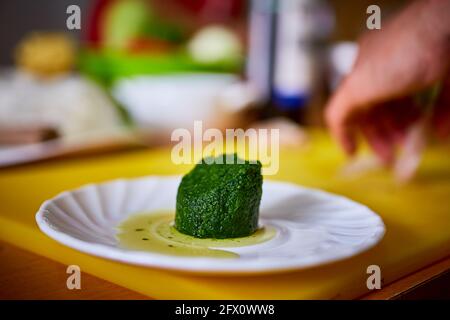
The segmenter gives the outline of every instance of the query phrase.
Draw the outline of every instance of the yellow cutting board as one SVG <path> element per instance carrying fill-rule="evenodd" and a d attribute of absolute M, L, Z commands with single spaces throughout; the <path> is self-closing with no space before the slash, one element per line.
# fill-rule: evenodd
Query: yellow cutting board
<path fill-rule="evenodd" d="M 222 299 L 307 299 L 356 298 L 366 293 L 367 267 L 373 264 L 380 265 L 384 285 L 450 254 L 450 149 L 442 147 L 428 150 L 416 179 L 407 185 L 395 184 L 388 172 L 380 169 L 358 176 L 345 176 L 341 173 L 346 159 L 324 133 L 315 133 L 307 147 L 281 150 L 279 173 L 270 179 L 284 180 L 341 194 L 367 205 L 382 216 L 388 230 L 383 240 L 373 249 L 352 258 L 325 266 L 281 274 L 227 277 L 223 276 L 206 276 L 139 267 L 118 263 L 81 253 L 57 243 L 40 232 L 34 220 L 35 213 L 42 202 L 64 190 L 75 188 L 90 182 L 98 182 L 121 177 L 135 177 L 154 174 L 183 174 L 191 167 L 174 165 L 170 160 L 170 148 L 150 151 L 137 151 L 43 163 L 0 170 L 0 239 L 62 263 L 79 265 L 83 271 L 155 298 L 168 299 L 195 299 L 199 298 Z"/>

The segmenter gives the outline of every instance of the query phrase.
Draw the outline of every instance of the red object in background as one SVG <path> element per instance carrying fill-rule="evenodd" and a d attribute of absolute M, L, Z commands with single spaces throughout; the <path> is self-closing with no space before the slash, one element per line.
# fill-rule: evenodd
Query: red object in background
<path fill-rule="evenodd" d="M 92 1 L 91 10 L 90 16 L 88 17 L 88 21 L 85 33 L 84 33 L 83 37 L 85 41 L 89 47 L 98 47 L 101 41 L 102 27 L 101 25 L 103 20 L 104 15 L 107 9 L 115 0 L 95 0 L 97 1 Z"/>
<path fill-rule="evenodd" d="M 232 20 L 240 16 L 245 8 L 245 0 L 170 0 L 172 10 L 177 10 L 177 7 L 192 17 L 193 20 L 201 20 L 201 24 L 218 23 L 228 23 Z M 101 44 L 103 23 L 104 17 L 107 12 L 109 7 L 117 0 L 97 0 L 91 2 L 90 14 L 87 20 L 88 21 L 83 38 L 89 47 L 97 47 Z"/>
<path fill-rule="evenodd" d="M 220 22 L 220 17 L 224 17 L 226 18 L 239 16 L 238 15 L 242 12 L 244 0 L 176 0 L 179 4 L 189 11 L 194 14 L 196 13 L 208 18 L 217 22 L 217 18 Z"/>
<path fill-rule="evenodd" d="M 141 37 L 137 38 L 130 39 L 130 40 L 127 46 L 128 52 L 137 54 L 142 53 L 162 54 L 170 51 L 174 48 L 169 42 L 157 39 Z"/>

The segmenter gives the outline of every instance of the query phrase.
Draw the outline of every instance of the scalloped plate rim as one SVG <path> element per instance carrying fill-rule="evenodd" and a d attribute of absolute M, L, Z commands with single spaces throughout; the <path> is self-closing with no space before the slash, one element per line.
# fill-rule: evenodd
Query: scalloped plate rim
<path fill-rule="evenodd" d="M 299 266 L 295 261 L 291 263 L 265 263 L 263 267 L 258 263 L 254 264 L 247 262 L 245 267 L 235 263 L 227 263 L 225 258 L 220 262 L 225 262 L 226 267 L 204 267 L 205 263 L 217 260 L 217 258 L 189 257 L 172 256 L 153 252 L 145 252 L 137 250 L 124 249 L 99 243 L 92 243 L 78 239 L 66 233 L 52 228 L 45 218 L 46 207 L 51 202 L 75 191 L 79 191 L 86 188 L 114 183 L 151 179 L 181 179 L 181 175 L 149 175 L 132 178 L 121 178 L 95 183 L 87 183 L 73 189 L 60 192 L 50 199 L 43 202 L 35 216 L 38 227 L 42 232 L 55 241 L 68 247 L 87 254 L 123 263 L 145 267 L 191 273 L 198 273 L 208 275 L 240 275 L 277 273 L 303 270 L 330 264 L 356 256 L 372 248 L 381 241 L 385 234 L 386 228 L 380 216 L 364 205 L 346 197 L 319 189 L 302 186 L 292 182 L 269 179 L 265 178 L 265 183 L 286 185 L 319 195 L 342 200 L 367 210 L 377 221 L 377 229 L 372 237 L 355 247 L 353 251 L 342 253 L 338 257 L 334 257 L 321 262 L 303 263 Z M 189 261 L 188 265 L 179 266 L 180 261 Z M 117 255 L 118 250 L 122 255 Z M 123 214 L 133 214 L 133 212 Z"/>

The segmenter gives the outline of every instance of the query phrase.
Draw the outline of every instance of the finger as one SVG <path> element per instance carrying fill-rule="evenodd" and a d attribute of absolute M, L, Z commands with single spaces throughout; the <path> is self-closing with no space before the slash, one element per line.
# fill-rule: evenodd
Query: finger
<path fill-rule="evenodd" d="M 391 102 L 386 102 L 379 106 L 375 107 L 373 111 L 374 115 L 372 117 L 374 122 L 375 120 L 383 132 L 385 137 L 394 144 L 400 144 L 403 138 L 403 135 L 398 122 L 396 118 L 397 118 L 396 106 Z"/>
<path fill-rule="evenodd" d="M 384 165 L 389 165 L 393 162 L 395 153 L 395 145 L 394 141 L 390 137 L 386 130 L 381 123 L 377 118 L 368 116 L 365 121 L 361 122 L 361 131 L 366 139 L 368 143 L 371 148 L 382 162 Z"/>
<path fill-rule="evenodd" d="M 374 79 L 367 68 L 359 67 L 355 67 L 351 74 L 346 77 L 328 104 L 325 111 L 326 122 L 330 129 L 332 134 L 348 154 L 353 154 L 357 149 L 355 134 L 359 115 L 364 113 L 375 105 L 380 103 L 385 95 L 383 86 L 374 86 Z"/>
<path fill-rule="evenodd" d="M 442 104 L 437 106 L 436 107 L 434 125 L 434 130 L 437 137 L 441 139 L 445 139 L 449 137 L 450 135 L 450 105 L 445 106 Z"/>
<path fill-rule="evenodd" d="M 397 180 L 401 182 L 405 182 L 409 180 L 413 177 L 419 166 L 421 161 L 423 150 L 426 145 L 426 120 L 425 118 L 419 121 L 418 121 L 409 128 L 404 141 L 403 149 L 394 165 L 394 172 Z"/>
<path fill-rule="evenodd" d="M 330 100 L 325 110 L 325 120 L 330 130 L 332 135 L 342 147 L 347 154 L 351 155 L 355 153 L 357 148 L 354 120 L 356 116 L 354 105 L 352 99 L 351 89 L 344 82 Z"/>
<path fill-rule="evenodd" d="M 383 104 L 382 109 L 379 113 L 384 116 L 380 119 L 382 122 L 382 126 L 391 140 L 397 145 L 403 144 L 408 128 L 419 119 L 422 114 L 420 109 L 409 96 L 400 99 L 393 100 Z"/>
<path fill-rule="evenodd" d="M 437 137 L 441 139 L 447 139 L 450 135 L 450 75 L 442 85 L 441 89 L 441 93 L 438 98 L 434 107 L 434 110 L 432 118 L 432 122 L 435 133 Z"/>

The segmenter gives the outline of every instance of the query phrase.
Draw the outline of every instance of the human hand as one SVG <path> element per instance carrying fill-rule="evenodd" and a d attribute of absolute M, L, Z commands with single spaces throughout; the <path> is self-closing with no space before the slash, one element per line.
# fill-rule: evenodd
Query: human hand
<path fill-rule="evenodd" d="M 409 128 L 415 123 L 425 116 L 424 107 L 414 102 L 411 96 L 441 81 L 441 95 L 437 98 L 430 121 L 434 132 L 443 138 L 450 134 L 450 78 L 443 80 L 447 75 L 450 59 L 450 26 L 448 14 L 450 10 L 450 1 L 423 0 L 413 3 L 392 20 L 382 25 L 382 29 L 370 31 L 359 40 L 359 53 L 352 71 L 343 82 L 331 99 L 326 109 L 326 121 L 333 135 L 348 154 L 354 154 L 357 148 L 356 135 L 360 131 L 373 150 L 384 163 L 389 164 L 394 160 L 396 146 L 402 144 Z"/>

